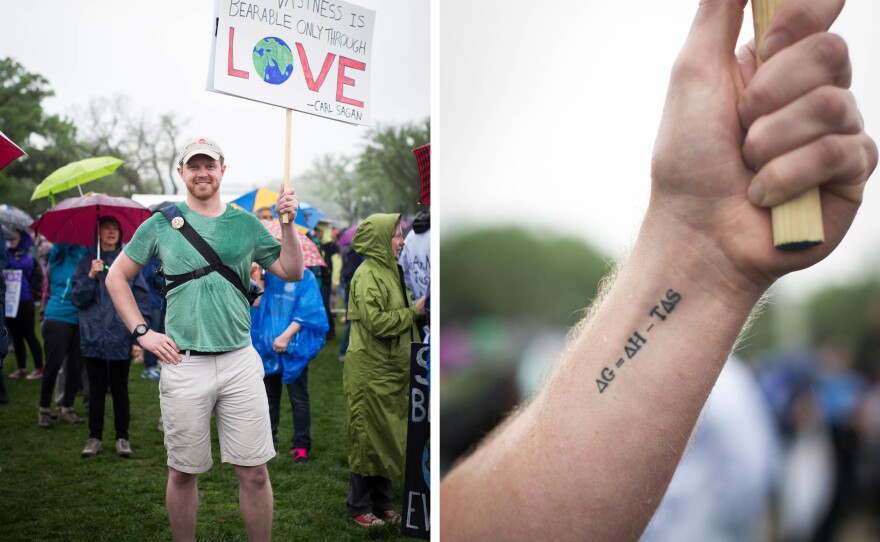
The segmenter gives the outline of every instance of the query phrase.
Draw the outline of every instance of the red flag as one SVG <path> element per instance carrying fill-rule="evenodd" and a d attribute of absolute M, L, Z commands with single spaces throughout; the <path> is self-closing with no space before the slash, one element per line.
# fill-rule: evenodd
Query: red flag
<path fill-rule="evenodd" d="M 420 183 L 420 193 L 419 204 L 430 204 L 430 143 L 415 149 L 414 148 L 413 152 L 417 160 L 421 182 Z"/>

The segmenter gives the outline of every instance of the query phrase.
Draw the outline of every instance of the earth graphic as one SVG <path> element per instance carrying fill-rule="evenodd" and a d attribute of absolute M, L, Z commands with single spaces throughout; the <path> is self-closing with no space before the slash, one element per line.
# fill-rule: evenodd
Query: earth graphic
<path fill-rule="evenodd" d="M 265 37 L 256 43 L 253 49 L 253 62 L 256 70 L 264 82 L 276 85 L 284 83 L 291 75 L 293 71 L 293 54 L 288 45 L 278 37 Z"/>

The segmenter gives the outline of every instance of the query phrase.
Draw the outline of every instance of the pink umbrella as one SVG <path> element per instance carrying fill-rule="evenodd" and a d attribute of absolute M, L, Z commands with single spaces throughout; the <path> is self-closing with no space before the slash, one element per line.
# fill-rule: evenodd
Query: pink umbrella
<path fill-rule="evenodd" d="M 318 247 L 304 234 L 294 227 L 299 236 L 301 245 L 303 250 L 304 262 L 304 267 L 327 266 L 321 256 Z M 282 237 L 281 227 L 277 220 L 273 220 L 261 219 L 260 221 L 275 238 L 280 241 Z"/>
<path fill-rule="evenodd" d="M 128 198 L 108 196 L 104 194 L 92 194 L 67 199 L 46 211 L 42 216 L 32 224 L 31 228 L 53 242 L 59 242 L 90 246 L 94 246 L 97 242 L 98 220 L 102 217 L 113 217 L 120 222 L 123 243 L 130 241 L 137 227 L 152 215 L 151 211 L 142 205 Z"/>
<path fill-rule="evenodd" d="M 10 163 L 21 156 L 25 155 L 24 151 L 19 147 L 0 131 L 0 169 L 5 168 Z"/>

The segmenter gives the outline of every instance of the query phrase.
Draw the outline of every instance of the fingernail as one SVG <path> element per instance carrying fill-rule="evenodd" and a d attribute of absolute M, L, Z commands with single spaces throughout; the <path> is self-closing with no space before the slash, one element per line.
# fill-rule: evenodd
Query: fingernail
<path fill-rule="evenodd" d="M 767 37 L 763 40 L 759 48 L 758 53 L 762 61 L 766 61 L 767 60 L 781 50 L 791 44 L 791 39 L 787 32 L 782 31 L 778 31 Z"/>
<path fill-rule="evenodd" d="M 763 202 L 765 194 L 765 190 L 762 182 L 758 181 L 753 181 L 750 186 L 747 193 L 749 200 L 754 204 L 760 206 Z"/>

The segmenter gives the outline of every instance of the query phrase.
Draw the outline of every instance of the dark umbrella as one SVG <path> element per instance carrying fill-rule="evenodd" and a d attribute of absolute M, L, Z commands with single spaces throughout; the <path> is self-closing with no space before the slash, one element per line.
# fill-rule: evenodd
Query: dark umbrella
<path fill-rule="evenodd" d="M 0 204 L 0 224 L 9 228 L 23 231 L 29 227 L 33 221 L 32 217 L 24 211 L 16 207 L 6 204 Z"/>
<path fill-rule="evenodd" d="M 120 223 L 123 243 L 130 241 L 137 227 L 152 215 L 151 211 L 142 205 L 128 198 L 107 196 L 103 194 L 94 194 L 67 199 L 45 212 L 42 217 L 32 224 L 32 228 L 52 242 L 59 242 L 90 246 L 94 246 L 97 241 L 98 222 L 101 217 L 113 217 Z"/>

